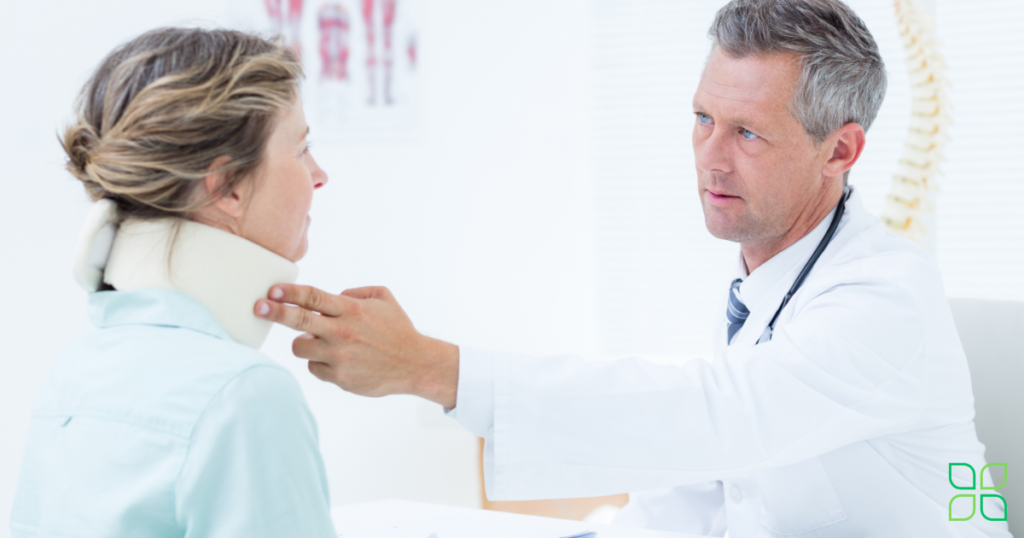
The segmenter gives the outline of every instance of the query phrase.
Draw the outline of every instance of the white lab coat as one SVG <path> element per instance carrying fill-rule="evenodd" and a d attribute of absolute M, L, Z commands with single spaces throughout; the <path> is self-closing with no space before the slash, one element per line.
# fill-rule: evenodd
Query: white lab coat
<path fill-rule="evenodd" d="M 750 315 L 730 346 L 725 345 L 724 315 L 727 290 L 723 290 L 722 327 L 714 337 L 718 346 L 713 362 L 694 360 L 677 367 L 630 358 L 603 364 L 569 356 L 542 359 L 462 348 L 457 406 L 451 413 L 468 429 L 485 439 L 485 485 L 489 499 L 528 499 L 593 496 L 635 491 L 616 523 L 682 532 L 721 535 L 727 527 L 731 538 L 790 536 L 1009 537 L 1006 524 L 976 517 L 966 522 L 948 522 L 948 504 L 956 493 L 948 479 L 948 463 L 965 461 L 980 471 L 984 465 L 984 446 L 976 439 L 969 372 L 934 260 L 915 244 L 887 233 L 854 191 L 832 243 L 778 319 L 772 341 L 754 345 L 831 221 L 830 216 L 808 235 L 754 271 L 739 289 Z M 985 505 L 990 518 L 1002 513 Z"/>

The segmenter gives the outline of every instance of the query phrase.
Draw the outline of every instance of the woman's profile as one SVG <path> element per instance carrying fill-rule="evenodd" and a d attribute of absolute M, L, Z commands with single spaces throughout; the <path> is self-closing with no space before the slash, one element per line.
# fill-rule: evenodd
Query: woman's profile
<path fill-rule="evenodd" d="M 168 28 L 151 31 L 112 51 L 85 86 L 78 103 L 77 118 L 61 137 L 70 170 L 96 203 L 83 231 L 74 276 L 88 292 L 89 327 L 69 342 L 54 362 L 35 406 L 11 521 L 12 536 L 157 536 L 334 537 L 328 492 L 315 422 L 292 375 L 258 351 L 271 325 L 253 315 L 253 305 L 275 283 L 295 281 L 295 263 L 306 253 L 311 197 L 328 179 L 308 151 L 306 123 L 298 90 L 302 66 L 286 45 L 236 31 Z"/>

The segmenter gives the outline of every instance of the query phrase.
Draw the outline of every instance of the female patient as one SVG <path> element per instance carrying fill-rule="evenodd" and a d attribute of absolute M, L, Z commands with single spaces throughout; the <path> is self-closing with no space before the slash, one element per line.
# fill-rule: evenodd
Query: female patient
<path fill-rule="evenodd" d="M 275 283 L 294 281 L 296 261 L 304 255 L 312 194 L 328 180 L 309 153 L 302 104 L 297 92 L 302 67 L 287 46 L 238 32 L 191 29 L 163 29 L 150 32 L 112 52 L 84 88 L 76 121 L 63 136 L 69 169 L 97 202 L 83 233 L 75 268 L 76 279 L 89 291 L 88 310 L 92 327 L 73 339 L 56 359 L 36 405 L 11 522 L 13 536 L 144 536 L 333 537 L 328 494 L 314 420 L 292 375 L 258 352 L 270 326 L 253 315 L 252 306 Z"/>

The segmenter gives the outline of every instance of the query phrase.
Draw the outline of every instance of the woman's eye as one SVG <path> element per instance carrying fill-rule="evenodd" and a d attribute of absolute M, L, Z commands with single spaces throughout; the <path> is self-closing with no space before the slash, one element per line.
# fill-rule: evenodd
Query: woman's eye
<path fill-rule="evenodd" d="M 753 140 L 757 138 L 759 136 L 746 129 L 741 129 L 741 133 L 743 137 L 749 140 Z"/>

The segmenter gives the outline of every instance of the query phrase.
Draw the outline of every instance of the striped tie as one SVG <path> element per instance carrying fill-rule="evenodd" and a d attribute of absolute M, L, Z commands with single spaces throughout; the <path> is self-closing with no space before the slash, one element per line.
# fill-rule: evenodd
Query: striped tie
<path fill-rule="evenodd" d="M 738 278 L 731 283 L 729 298 L 729 302 L 726 313 L 728 322 L 727 333 L 727 345 L 730 344 L 734 336 L 743 325 L 749 315 L 749 311 L 737 295 L 737 291 L 743 280 Z"/>

